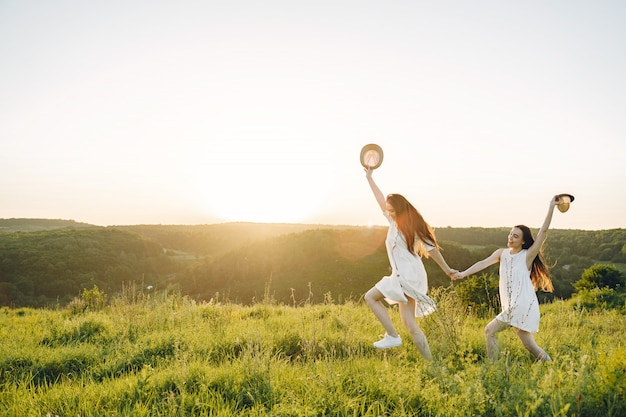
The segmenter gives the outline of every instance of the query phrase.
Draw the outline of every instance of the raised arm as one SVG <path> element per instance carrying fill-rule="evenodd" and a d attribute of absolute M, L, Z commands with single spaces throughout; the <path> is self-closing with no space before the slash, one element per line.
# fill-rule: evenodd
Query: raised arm
<path fill-rule="evenodd" d="M 547 237 L 547 232 L 549 228 L 552 218 L 555 206 L 559 203 L 559 199 L 558 195 L 555 195 L 551 200 L 549 206 L 548 212 L 545 219 L 543 224 L 540 229 L 532 246 L 528 249 L 527 254 L 526 262 L 529 269 L 532 265 L 532 263 L 535 258 L 539 253 Z"/>
<path fill-rule="evenodd" d="M 372 178 L 373 169 L 367 167 L 366 172 L 366 177 L 378 204 L 383 212 L 384 214 L 387 210 L 385 197 Z"/>
<path fill-rule="evenodd" d="M 500 260 L 500 255 L 504 249 L 500 248 L 495 251 L 488 257 L 482 260 L 477 262 L 465 270 L 454 275 L 452 279 L 461 279 L 480 271 L 496 263 Z"/>

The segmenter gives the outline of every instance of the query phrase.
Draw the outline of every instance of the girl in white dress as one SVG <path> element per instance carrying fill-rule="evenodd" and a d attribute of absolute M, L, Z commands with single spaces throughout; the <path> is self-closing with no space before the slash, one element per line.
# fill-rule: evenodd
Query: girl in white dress
<path fill-rule="evenodd" d="M 375 286 L 366 293 L 365 300 L 372 311 L 384 327 L 386 334 L 380 341 L 374 343 L 375 347 L 380 349 L 400 346 L 402 342 L 382 301 L 384 299 L 390 304 L 398 304 L 402 323 L 407 329 L 413 341 L 424 358 L 430 361 L 432 357 L 426 337 L 415 321 L 415 317 L 422 317 L 435 311 L 435 303 L 426 295 L 428 288 L 427 275 L 421 257 L 432 257 L 439 266 L 450 276 L 456 272 L 449 267 L 441 254 L 433 231 L 416 209 L 400 194 L 391 194 L 385 198 L 372 177 L 373 169 L 366 169 L 366 177 L 376 199 L 389 223 L 389 228 L 385 244 L 392 271 L 390 276 L 383 277 Z"/>
<path fill-rule="evenodd" d="M 512 228 L 508 236 L 507 248 L 500 248 L 487 258 L 476 263 L 464 271 L 453 275 L 453 279 L 460 279 L 480 271 L 495 263 L 500 261 L 499 274 L 499 293 L 502 307 L 502 311 L 485 328 L 487 354 L 490 359 L 495 360 L 498 356 L 498 348 L 497 333 L 509 327 L 513 327 L 524 346 L 538 361 L 551 361 L 550 356 L 540 347 L 536 343 L 532 334 L 538 332 L 540 317 L 539 307 L 536 291 L 540 288 L 544 291 L 553 292 L 553 286 L 542 256 L 542 247 L 546 239 L 554 208 L 559 202 L 559 195 L 551 199 L 548 213 L 535 239 L 527 226 L 519 225 Z"/>

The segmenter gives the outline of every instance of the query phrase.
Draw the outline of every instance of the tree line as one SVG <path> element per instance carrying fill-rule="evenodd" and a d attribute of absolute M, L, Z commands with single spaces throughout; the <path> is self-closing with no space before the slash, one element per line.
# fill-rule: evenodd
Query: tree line
<path fill-rule="evenodd" d="M 246 304 L 268 297 L 282 303 L 321 302 L 327 297 L 338 299 L 357 299 L 381 277 L 390 272 L 384 245 L 386 227 L 372 227 L 238 223 L 191 226 L 144 225 L 117 227 L 77 226 L 57 221 L 52 225 L 40 222 L 36 225 L 21 220 L 21 225 L 0 221 L 0 241 L 0 305 L 40 307 L 67 303 L 83 291 L 96 286 L 110 295 L 120 290 L 124 284 L 132 282 L 156 290 L 175 290 L 200 300 L 220 299 Z M 551 230 L 545 249 L 545 255 L 551 265 L 555 294 L 540 294 L 544 300 L 552 297 L 569 298 L 577 289 L 574 285 L 588 268 L 599 263 L 614 264 L 623 271 L 626 260 L 626 229 L 597 231 Z M 452 268 L 463 269 L 506 244 L 507 228 L 452 228 L 436 229 L 445 256 Z M 451 285 L 450 279 L 431 260 L 424 260 L 431 287 Z M 497 264 L 485 271 L 484 283 L 476 279 L 466 286 L 481 286 L 472 291 L 490 299 L 489 289 L 497 272 Z"/>

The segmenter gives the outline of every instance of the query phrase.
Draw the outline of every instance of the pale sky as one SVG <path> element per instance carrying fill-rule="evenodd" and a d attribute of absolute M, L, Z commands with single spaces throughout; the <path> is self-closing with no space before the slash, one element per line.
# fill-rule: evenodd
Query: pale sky
<path fill-rule="evenodd" d="M 207 224 L 234 221 L 361 225 L 385 225 L 358 161 L 361 147 L 377 142 L 386 152 L 382 166 L 373 174 L 383 192 L 404 194 L 434 227 L 509 227 L 519 223 L 540 227 L 553 194 L 570 193 L 576 197 L 568 213 L 555 212 L 552 228 L 593 230 L 626 227 L 626 1 L 552 1 L 296 1 L 168 1 L 0 0 L 0 218 L 43 218 L 68 219 L 100 225 L 153 224 Z"/>

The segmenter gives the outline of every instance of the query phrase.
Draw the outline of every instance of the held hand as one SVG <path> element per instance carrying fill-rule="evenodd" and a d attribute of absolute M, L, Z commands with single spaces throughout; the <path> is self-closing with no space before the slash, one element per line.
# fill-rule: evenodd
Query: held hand
<path fill-rule="evenodd" d="M 454 277 L 457 273 L 458 275 L 458 270 L 453 269 L 449 269 L 449 272 L 448 270 L 447 275 L 452 279 L 454 279 Z"/>
<path fill-rule="evenodd" d="M 464 278 L 464 274 L 461 272 L 456 271 L 452 276 L 451 275 L 452 280 L 458 280 Z"/>
<path fill-rule="evenodd" d="M 550 208 L 553 208 L 558 205 L 560 201 L 560 196 L 558 195 L 554 195 L 556 196 L 553 196 L 550 202 Z"/>

